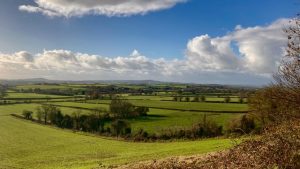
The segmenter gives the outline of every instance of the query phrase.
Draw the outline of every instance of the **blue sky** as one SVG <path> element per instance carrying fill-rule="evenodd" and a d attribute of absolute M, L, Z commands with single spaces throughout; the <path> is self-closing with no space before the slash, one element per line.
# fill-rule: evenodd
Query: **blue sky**
<path fill-rule="evenodd" d="M 70 17 L 60 16 L 47 16 L 39 12 L 18 9 L 22 5 L 40 7 L 44 10 L 48 10 L 45 6 L 40 6 L 32 0 L 6 0 L 1 2 L 0 9 L 0 52 L 7 55 L 22 51 L 26 51 L 32 55 L 36 55 L 44 50 L 65 50 L 87 54 L 114 58 L 120 56 L 124 57 L 129 56 L 135 48 L 142 55 L 151 60 L 162 58 L 166 60 L 184 60 L 186 57 L 188 42 L 199 36 L 208 34 L 210 38 L 223 37 L 234 32 L 237 25 L 241 25 L 242 29 L 253 28 L 256 26 L 267 27 L 282 18 L 290 18 L 299 12 L 299 4 L 297 0 L 200 0 L 189 0 L 185 2 L 179 2 L 166 8 L 146 12 L 146 14 L 136 13 L 129 16 L 108 16 L 105 14 L 85 14 L 78 16 L 75 15 Z M 232 49 L 234 53 L 238 53 L 239 49 L 233 45 Z M 221 68 L 214 72 L 224 73 L 224 69 Z M 169 80 L 181 82 L 174 77 Z M 54 73 L 50 78 L 55 78 Z M 185 81 L 194 81 L 192 80 L 182 80 Z M 115 76 L 119 78 L 123 76 Z M 49 9 L 56 12 L 54 9 Z M 205 82 L 205 80 L 199 82 Z"/>

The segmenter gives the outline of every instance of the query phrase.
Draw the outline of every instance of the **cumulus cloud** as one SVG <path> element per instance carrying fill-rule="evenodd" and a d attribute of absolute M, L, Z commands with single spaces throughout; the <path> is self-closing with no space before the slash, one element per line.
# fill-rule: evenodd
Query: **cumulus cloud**
<path fill-rule="evenodd" d="M 127 16 L 139 14 L 145 14 L 149 12 L 161 10 L 170 8 L 181 2 L 185 2 L 187 0 L 35 0 L 35 5 L 28 5 L 26 4 L 19 6 L 19 10 L 28 12 L 33 13 L 40 13 L 44 15 L 52 17 L 56 17 L 61 16 L 69 18 L 70 17 L 87 15 L 91 14 L 95 15 L 118 16 Z"/>
<path fill-rule="evenodd" d="M 12 54 L 0 54 L 0 72 L 4 72 L 2 76 L 5 74 L 10 77 L 49 77 L 53 79 L 148 79 L 178 81 L 217 83 L 265 83 L 270 80 L 269 78 L 276 71 L 286 45 L 286 36 L 281 29 L 289 21 L 286 19 L 280 19 L 268 25 L 244 28 L 238 25 L 235 30 L 221 37 L 211 37 L 208 35 L 201 35 L 190 40 L 187 45 L 184 59 L 178 59 L 168 60 L 164 58 L 152 59 L 143 55 L 135 49 L 129 56 L 106 57 L 99 55 L 93 55 L 63 50 L 46 50 L 40 53 L 34 54 L 23 51 Z"/>
<path fill-rule="evenodd" d="M 284 48 L 287 42 L 286 37 L 282 29 L 284 25 L 288 23 L 288 19 L 280 19 L 269 25 L 244 28 L 242 28 L 239 24 L 233 32 L 221 37 L 212 38 L 207 35 L 198 36 L 189 41 L 186 52 L 188 64 L 190 65 L 192 69 L 218 71 L 230 71 L 251 72 L 257 74 L 270 74 L 276 71 L 281 58 L 284 52 Z"/>

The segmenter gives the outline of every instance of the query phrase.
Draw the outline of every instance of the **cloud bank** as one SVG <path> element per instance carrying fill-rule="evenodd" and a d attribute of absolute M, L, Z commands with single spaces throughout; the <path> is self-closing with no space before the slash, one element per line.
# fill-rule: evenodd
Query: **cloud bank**
<path fill-rule="evenodd" d="M 276 72 L 280 60 L 284 53 L 284 49 L 287 43 L 286 36 L 282 30 L 283 25 L 288 23 L 288 19 L 280 19 L 268 25 L 244 28 L 239 26 L 233 31 L 224 36 L 211 38 L 208 34 L 195 37 L 188 41 L 184 59 L 179 59 L 167 60 L 163 58 L 157 59 L 152 59 L 139 53 L 136 49 L 129 56 L 107 57 L 99 55 L 92 55 L 64 50 L 45 50 L 40 53 L 34 54 L 24 51 L 8 54 L 0 53 L 0 70 L 2 78 L 14 78 L 43 77 L 55 79 L 83 80 L 94 79 L 105 79 L 109 80 L 114 79 L 147 79 L 188 82 L 215 83 L 250 84 L 263 84 L 270 81 L 271 74 Z"/>
<path fill-rule="evenodd" d="M 141 14 L 147 14 L 145 13 L 161 10 L 170 8 L 174 6 L 179 3 L 185 2 L 187 0 L 35 0 L 35 5 L 26 5 L 26 4 L 19 6 L 19 10 L 24 11 L 31 13 L 40 13 L 47 16 L 52 17 L 76 17 L 86 15 L 94 15 L 117 16 L 127 16 Z"/>

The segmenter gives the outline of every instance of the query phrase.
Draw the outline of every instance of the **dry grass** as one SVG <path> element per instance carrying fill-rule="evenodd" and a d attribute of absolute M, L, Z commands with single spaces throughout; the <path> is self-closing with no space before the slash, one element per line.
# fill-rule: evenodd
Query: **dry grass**
<path fill-rule="evenodd" d="M 298 120 L 292 122 L 290 121 L 280 125 L 267 129 L 264 135 L 258 139 L 249 140 L 227 151 L 201 156 L 179 157 L 170 158 L 156 161 L 155 160 L 142 163 L 135 164 L 119 167 L 123 169 L 127 168 L 134 169 L 231 169 L 235 168 L 244 169 L 248 169 L 252 168 L 259 169 L 277 168 L 294 169 L 300 168 L 300 121 Z"/>

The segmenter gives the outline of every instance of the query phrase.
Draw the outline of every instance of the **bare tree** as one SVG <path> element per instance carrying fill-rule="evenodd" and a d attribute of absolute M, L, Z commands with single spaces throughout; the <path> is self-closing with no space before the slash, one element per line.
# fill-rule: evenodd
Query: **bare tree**
<path fill-rule="evenodd" d="M 286 50 L 286 54 L 283 58 L 279 67 L 278 73 L 274 75 L 275 81 L 276 79 L 276 84 L 279 88 L 275 95 L 277 99 L 280 99 L 281 103 L 287 104 L 294 109 L 299 112 L 300 108 L 300 17 L 298 16 L 291 20 L 288 27 L 284 29 L 285 33 L 287 34 L 288 42 Z"/>

